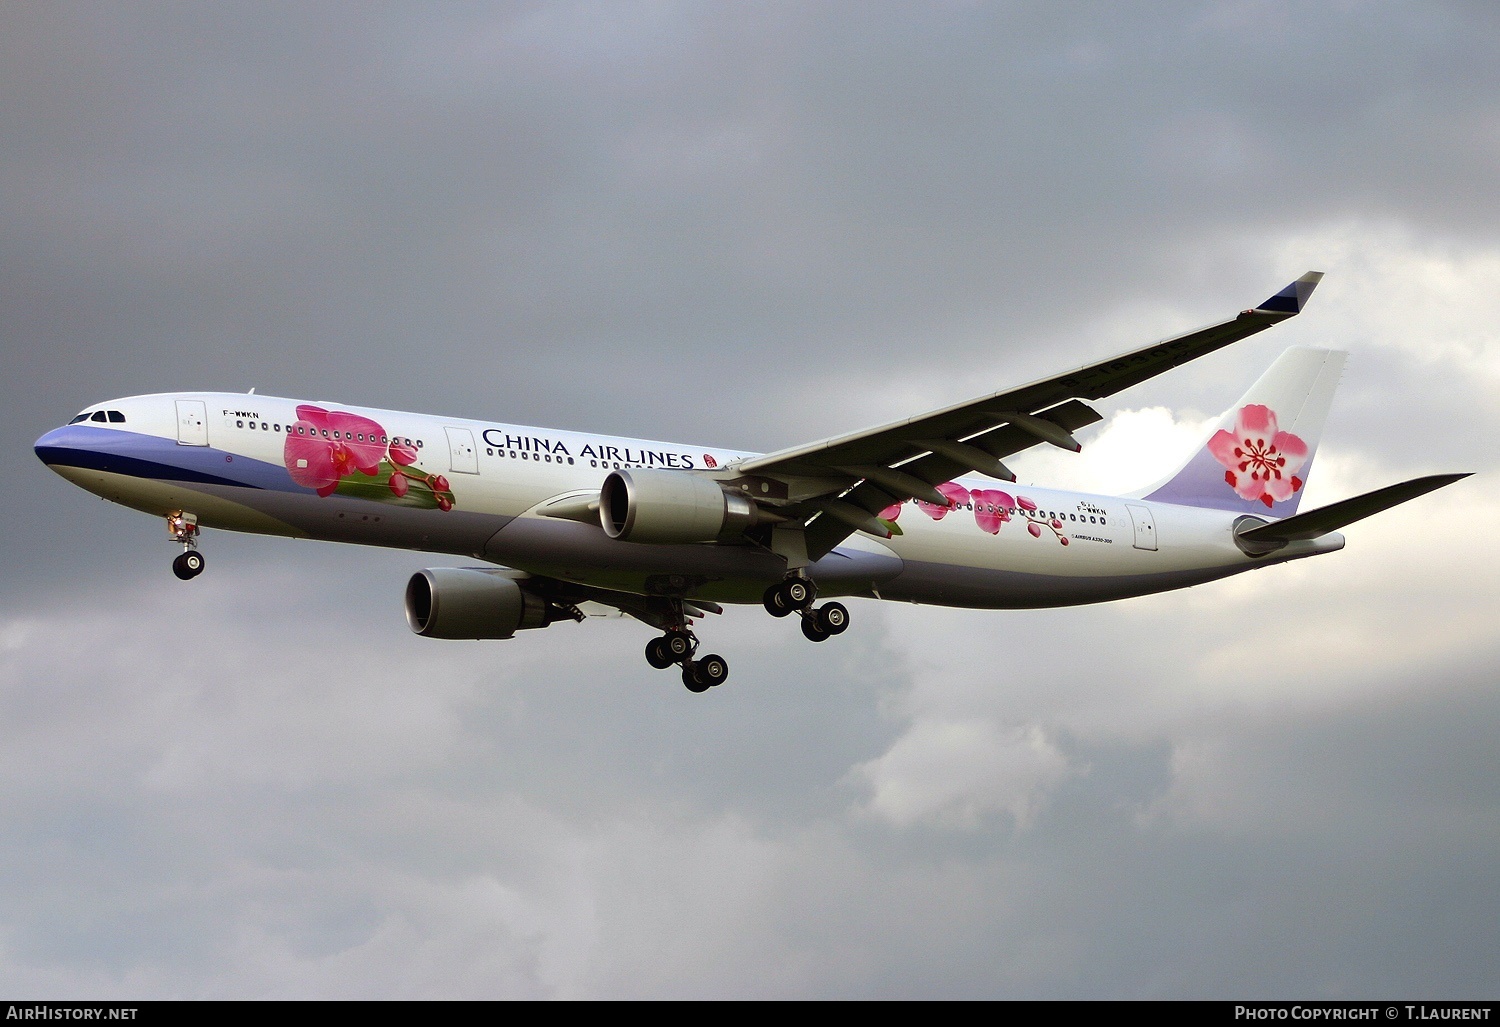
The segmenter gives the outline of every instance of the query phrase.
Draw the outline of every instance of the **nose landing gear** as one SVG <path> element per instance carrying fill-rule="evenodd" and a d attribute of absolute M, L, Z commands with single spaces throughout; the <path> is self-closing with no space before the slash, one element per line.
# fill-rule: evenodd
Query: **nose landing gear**
<path fill-rule="evenodd" d="M 196 551 L 199 530 L 196 515 L 180 511 L 172 511 L 166 517 L 169 536 L 184 547 L 184 552 L 174 559 L 172 566 L 173 573 L 181 580 L 189 580 L 202 573 L 205 563 L 203 555 Z"/>

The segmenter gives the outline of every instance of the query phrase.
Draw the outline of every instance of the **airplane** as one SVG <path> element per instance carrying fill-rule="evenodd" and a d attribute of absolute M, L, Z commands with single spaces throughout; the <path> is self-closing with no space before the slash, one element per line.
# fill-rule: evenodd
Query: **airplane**
<path fill-rule="evenodd" d="M 1057 375 L 899 421 L 765 454 L 238 393 L 185 392 L 130 397 L 94 404 L 35 442 L 36 455 L 53 471 L 89 492 L 165 520 L 170 540 L 182 547 L 173 572 L 188 581 L 205 569 L 198 543 L 202 527 L 400 548 L 484 561 L 484 567 L 433 567 L 415 572 L 405 588 L 405 612 L 413 632 L 437 639 L 502 639 L 601 609 L 635 617 L 661 632 L 645 648 L 656 669 L 678 667 L 688 690 L 703 692 L 727 680 L 729 663 L 719 654 L 700 655 L 695 624 L 729 604 L 760 604 L 774 617 L 796 616 L 807 639 L 819 643 L 848 629 L 849 611 L 837 598 L 863 598 L 971 608 L 1039 608 L 1093 603 L 1181 588 L 1343 548 L 1339 528 L 1467 477 L 1451 473 L 1418 478 L 1306 512 L 1297 511 L 1346 353 L 1302 346 L 1288 349 L 1222 418 L 1208 440 L 1161 482 L 1119 497 L 1019 485 L 1004 459 L 1038 444 L 1081 450 L 1074 433 L 1102 418 L 1089 404 L 1298 315 L 1322 276 L 1311 271 L 1256 307 L 1216 324 Z"/>

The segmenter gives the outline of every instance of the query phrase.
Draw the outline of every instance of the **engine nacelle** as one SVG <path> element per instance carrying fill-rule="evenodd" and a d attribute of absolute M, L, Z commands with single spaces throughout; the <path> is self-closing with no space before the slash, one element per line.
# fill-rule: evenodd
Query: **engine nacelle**
<path fill-rule="evenodd" d="M 680 470 L 612 470 L 601 487 L 599 513 L 601 524 L 608 537 L 631 542 L 677 544 L 733 540 L 761 520 L 756 504 L 747 497 L 728 491 L 709 478 Z"/>
<path fill-rule="evenodd" d="M 510 639 L 516 630 L 544 627 L 554 619 L 546 601 L 526 591 L 503 571 L 480 568 L 431 568 L 416 572 L 408 582 L 405 594 L 405 609 L 409 625 L 414 632 L 425 637 L 448 639 Z"/>

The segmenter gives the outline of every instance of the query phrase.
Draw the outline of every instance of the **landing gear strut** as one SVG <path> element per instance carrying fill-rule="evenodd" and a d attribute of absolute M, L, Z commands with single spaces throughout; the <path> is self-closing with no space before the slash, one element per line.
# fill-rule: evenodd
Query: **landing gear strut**
<path fill-rule="evenodd" d="M 166 516 L 167 525 L 170 537 L 183 546 L 184 552 L 174 559 L 172 567 L 174 573 L 180 580 L 190 580 L 202 572 L 205 565 L 204 557 L 196 549 L 199 530 L 196 515 L 180 511 L 174 511 Z"/>
<path fill-rule="evenodd" d="M 724 682 L 728 675 L 727 661 L 721 656 L 713 654 L 694 659 L 700 641 L 688 627 L 680 602 L 673 602 L 672 623 L 661 637 L 650 640 L 645 649 L 646 660 L 653 667 L 662 670 L 677 664 L 681 666 L 684 685 L 692 692 L 701 693 Z"/>

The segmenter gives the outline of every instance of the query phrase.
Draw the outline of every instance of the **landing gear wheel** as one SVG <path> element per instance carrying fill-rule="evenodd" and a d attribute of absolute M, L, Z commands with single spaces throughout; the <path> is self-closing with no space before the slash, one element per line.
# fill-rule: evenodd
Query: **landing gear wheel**
<path fill-rule="evenodd" d="M 781 595 L 783 604 L 794 610 L 800 610 L 805 609 L 811 605 L 815 597 L 814 589 L 807 580 L 799 578 L 792 578 L 783 582 L 781 586 Z"/>
<path fill-rule="evenodd" d="M 763 597 L 763 605 L 773 616 L 782 617 L 794 612 L 803 610 L 811 605 L 815 597 L 814 588 L 809 581 L 799 578 L 790 578 L 768 588 Z"/>
<path fill-rule="evenodd" d="M 203 556 L 195 551 L 187 551 L 175 558 L 172 564 L 173 573 L 181 580 L 188 580 L 195 577 L 203 571 L 205 563 Z"/>
<path fill-rule="evenodd" d="M 802 634 L 812 642 L 821 642 L 827 640 L 831 634 L 819 625 L 817 615 L 810 613 L 803 616 L 801 623 Z"/>
<path fill-rule="evenodd" d="M 727 680 L 728 672 L 727 660 L 716 654 L 708 654 L 694 663 L 694 674 L 698 680 L 707 682 L 709 687 L 715 687 Z"/>
<path fill-rule="evenodd" d="M 782 598 L 781 593 L 782 585 L 779 583 L 768 588 L 763 595 L 763 605 L 767 612 L 778 618 L 787 616 L 793 611 L 790 607 L 782 604 Z"/>
<path fill-rule="evenodd" d="M 677 661 L 667 649 L 666 638 L 659 637 L 651 640 L 647 645 L 645 651 L 646 659 L 651 666 L 657 669 L 665 669 L 673 665 Z"/>
<path fill-rule="evenodd" d="M 668 631 L 660 640 L 664 652 L 670 656 L 672 662 L 680 662 L 688 659 L 696 647 L 694 637 L 687 632 L 678 630 Z"/>
<path fill-rule="evenodd" d="M 682 675 L 685 686 L 692 692 L 701 693 L 724 682 L 728 675 L 727 661 L 722 657 L 715 654 L 711 654 L 699 660 L 684 663 Z"/>
<path fill-rule="evenodd" d="M 842 634 L 849 627 L 849 614 L 847 610 L 841 603 L 831 602 L 818 609 L 815 613 L 820 627 L 830 635 Z"/>
<path fill-rule="evenodd" d="M 690 692 L 699 693 L 707 691 L 712 685 L 708 682 L 700 679 L 696 672 L 695 665 L 690 662 L 683 665 L 682 678 L 685 686 Z"/>

